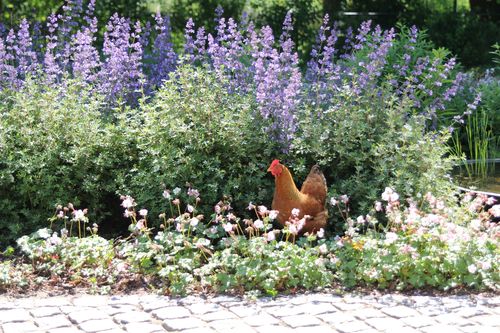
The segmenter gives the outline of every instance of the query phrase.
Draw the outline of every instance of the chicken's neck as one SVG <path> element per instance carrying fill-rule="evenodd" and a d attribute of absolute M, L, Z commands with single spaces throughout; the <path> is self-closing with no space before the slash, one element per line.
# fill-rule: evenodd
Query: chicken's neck
<path fill-rule="evenodd" d="M 281 198 L 294 199 L 298 199 L 300 196 L 300 192 L 297 188 L 295 184 L 291 174 L 289 170 L 285 167 L 280 175 L 276 177 L 275 184 L 275 197 L 278 196 Z"/>

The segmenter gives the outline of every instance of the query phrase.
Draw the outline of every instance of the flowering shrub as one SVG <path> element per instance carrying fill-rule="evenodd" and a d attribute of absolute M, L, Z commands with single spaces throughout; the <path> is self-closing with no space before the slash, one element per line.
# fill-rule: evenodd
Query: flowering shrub
<path fill-rule="evenodd" d="M 444 200 L 427 193 L 419 202 L 409 199 L 407 208 L 400 199 L 398 194 L 387 187 L 382 197 L 384 202 L 377 202 L 374 208 L 369 214 L 360 216 L 355 220 L 348 218 L 346 225 L 346 235 L 328 243 L 330 263 L 339 279 L 352 286 L 360 284 L 375 285 L 381 288 L 389 287 L 399 289 L 430 287 L 437 287 L 446 290 L 463 287 L 498 289 L 500 285 L 500 279 L 498 267 L 498 237 L 500 230 L 498 224 L 491 221 L 499 215 L 499 205 L 494 205 L 487 212 L 484 207 L 495 203 L 494 199 L 483 195 L 465 194 L 462 198 L 460 204 L 447 204 Z M 388 221 L 386 225 L 381 225 L 378 218 L 383 213 Z"/>
<path fill-rule="evenodd" d="M 21 135 L 0 136 L 0 187 L 6 194 L 0 203 L 0 219 L 8 229 L 7 240 L 32 230 L 47 208 L 62 202 L 82 203 L 100 217 L 113 214 L 109 201 L 116 200 L 116 193 L 129 193 L 148 206 L 153 216 L 158 214 L 163 204 L 154 193 L 174 184 L 188 182 L 206 194 L 206 201 L 200 204 L 205 212 L 209 203 L 225 195 L 231 197 L 238 207 L 251 200 L 270 201 L 272 184 L 263 171 L 272 158 L 284 157 L 296 176 L 303 179 L 308 166 L 319 162 L 336 194 L 347 193 L 351 198 L 351 210 L 361 212 L 385 185 L 391 185 L 404 196 L 417 196 L 430 191 L 440 195 L 448 190 L 450 183 L 447 175 L 451 161 L 444 158 L 446 134 L 439 133 L 441 115 L 462 88 L 463 74 L 457 73 L 455 60 L 444 50 L 434 50 L 416 27 L 384 30 L 365 21 L 357 30 L 342 31 L 325 17 L 306 68 L 299 68 L 299 56 L 293 40 L 293 18 L 290 12 L 285 16 L 281 36 L 276 38 L 270 27 L 256 27 L 245 19 L 240 22 L 223 16 L 223 11 L 218 8 L 214 31 L 196 26 L 193 20 L 187 21 L 182 52 L 176 53 L 172 41 L 169 19 L 156 14 L 154 24 L 135 22 L 115 14 L 106 23 L 102 47 L 96 42 L 97 22 L 94 16 L 95 0 L 84 6 L 78 1 L 65 4 L 63 12 L 48 17 L 46 37 L 35 33 L 34 25 L 24 19 L 20 25 L 0 32 L 0 100 L 2 133 L 25 133 Z M 151 225 L 160 224 L 155 217 Z"/>
<path fill-rule="evenodd" d="M 180 294 L 196 291 L 211 291 L 245 293 L 251 296 L 325 287 L 339 284 L 347 288 L 367 285 L 400 290 L 429 287 L 446 290 L 465 287 L 477 289 L 498 291 L 500 287 L 498 242 L 499 228 L 494 219 L 500 217 L 500 206 L 491 198 L 467 192 L 458 203 L 447 204 L 444 200 L 428 193 L 418 201 L 407 199 L 408 204 L 389 186 L 370 212 L 352 219 L 344 208 L 348 203 L 348 197 L 331 198 L 330 203 L 346 213 L 344 234 L 324 239 L 324 231 L 303 237 L 293 242 L 287 241 L 287 231 L 272 228 L 276 213 L 261 206 L 249 205 L 256 214 L 255 219 L 242 219 L 236 216 L 228 202 L 222 201 L 216 204 L 210 217 L 199 214 L 196 207 L 199 197 L 197 190 L 189 187 L 188 194 L 193 200 L 182 206 L 179 199 L 182 195 L 180 188 L 165 191 L 164 196 L 170 202 L 161 217 L 164 222 L 156 233 L 148 224 L 149 211 L 139 206 L 131 196 L 122 196 L 123 213 L 130 219 L 130 237 L 112 242 L 97 236 L 97 227 L 88 228 L 90 235 L 86 237 L 71 237 L 65 227 L 58 233 L 46 228 L 19 239 L 16 243 L 28 262 L 5 262 L 0 265 L 0 288 L 34 287 L 38 284 L 61 282 L 89 287 L 95 292 L 113 292 L 138 282 L 163 293 Z M 66 223 L 65 214 L 56 214 L 57 221 Z M 26 279 L 30 275 L 35 275 L 34 279 Z"/>

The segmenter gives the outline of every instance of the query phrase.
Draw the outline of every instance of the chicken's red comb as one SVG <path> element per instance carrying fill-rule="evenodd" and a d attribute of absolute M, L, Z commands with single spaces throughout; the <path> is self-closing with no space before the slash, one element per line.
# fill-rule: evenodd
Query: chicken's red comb
<path fill-rule="evenodd" d="M 280 163 L 281 162 L 277 159 L 274 159 L 271 164 L 270 167 L 271 168 L 272 168 Z"/>

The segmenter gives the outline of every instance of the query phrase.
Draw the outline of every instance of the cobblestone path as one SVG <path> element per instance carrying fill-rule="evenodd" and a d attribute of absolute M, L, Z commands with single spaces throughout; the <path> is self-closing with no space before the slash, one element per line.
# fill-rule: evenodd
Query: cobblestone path
<path fill-rule="evenodd" d="M 459 332 L 500 333 L 500 296 L 483 296 L 479 295 L 435 297 L 425 296 L 405 296 L 394 294 L 375 296 L 349 294 L 341 296 L 322 293 L 309 294 L 260 299 L 256 301 L 246 301 L 242 298 L 229 296 L 172 298 L 151 295 L 95 296 L 88 295 L 40 298 L 11 298 L 0 295 L 0 333 L 45 332 L 57 333 L 130 332 L 136 333 L 173 332 L 193 333 L 198 332 L 268 332 L 272 333 L 289 332 L 312 332 L 316 333 L 331 332 L 435 332 L 440 333 Z"/>

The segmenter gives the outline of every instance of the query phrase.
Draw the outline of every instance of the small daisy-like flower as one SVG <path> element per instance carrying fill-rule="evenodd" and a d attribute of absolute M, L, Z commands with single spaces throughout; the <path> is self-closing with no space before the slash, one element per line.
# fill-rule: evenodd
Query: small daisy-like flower
<path fill-rule="evenodd" d="M 341 195 L 339 198 L 341 202 L 342 201 L 345 205 L 346 204 L 349 202 L 349 198 L 348 196 L 344 194 L 345 195 Z"/>
<path fill-rule="evenodd" d="M 139 211 L 139 215 L 144 216 L 142 217 L 146 217 L 148 213 L 148 210 L 146 209 L 142 209 L 140 210 Z"/>
<path fill-rule="evenodd" d="M 263 215 L 267 213 L 268 211 L 267 207 L 266 207 L 262 205 L 258 206 L 258 211 L 260 215 Z"/>
<path fill-rule="evenodd" d="M 199 221 L 199 219 L 195 217 L 193 217 L 192 219 L 191 217 L 190 224 L 192 227 L 196 227 L 198 225 Z"/>
<path fill-rule="evenodd" d="M 278 213 L 280 213 L 276 210 L 270 210 L 269 213 L 269 215 L 268 215 L 271 220 L 275 220 L 278 216 Z"/>
<path fill-rule="evenodd" d="M 469 272 L 469 273 L 473 274 L 476 273 L 477 269 L 476 265 L 472 264 L 467 267 Z"/>
<path fill-rule="evenodd" d="M 230 223 L 225 223 L 227 224 L 223 224 L 223 227 L 225 231 L 229 233 L 230 232 L 233 230 L 233 225 Z"/>
<path fill-rule="evenodd" d="M 264 224 L 262 220 L 258 219 L 254 221 L 254 226 L 255 228 L 260 229 L 264 228 Z"/>
<path fill-rule="evenodd" d="M 75 220 L 79 220 L 83 219 L 85 215 L 83 211 L 81 210 L 76 210 L 73 212 L 74 218 Z"/>

